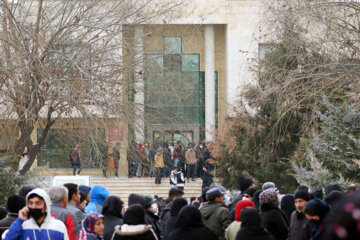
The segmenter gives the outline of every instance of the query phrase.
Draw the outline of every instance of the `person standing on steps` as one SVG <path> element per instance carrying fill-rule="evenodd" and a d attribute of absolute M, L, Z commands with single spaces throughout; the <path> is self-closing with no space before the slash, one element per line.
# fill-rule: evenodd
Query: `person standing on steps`
<path fill-rule="evenodd" d="M 155 161 L 156 173 L 155 184 L 161 184 L 162 170 L 164 167 L 163 150 L 161 147 L 157 149 L 157 153 L 155 155 Z"/>
<path fill-rule="evenodd" d="M 118 172 L 120 157 L 120 144 L 118 141 L 115 145 L 115 147 L 113 149 L 113 157 L 115 169 L 114 168 L 115 172 L 115 177 L 118 177 Z"/>
<path fill-rule="evenodd" d="M 186 152 L 185 156 L 187 167 L 187 180 L 189 183 L 189 179 L 191 175 L 192 181 L 195 181 L 195 174 L 196 166 L 197 162 L 196 153 L 194 149 L 194 145 L 192 142 L 190 145 L 189 143 L 189 148 Z"/>
<path fill-rule="evenodd" d="M 73 148 L 71 152 L 70 157 L 72 161 L 73 171 L 73 175 L 75 175 L 76 171 L 77 167 L 78 168 L 78 172 L 77 174 L 79 175 L 81 170 L 80 153 L 79 148 L 79 144 L 76 144 L 74 148 Z"/>

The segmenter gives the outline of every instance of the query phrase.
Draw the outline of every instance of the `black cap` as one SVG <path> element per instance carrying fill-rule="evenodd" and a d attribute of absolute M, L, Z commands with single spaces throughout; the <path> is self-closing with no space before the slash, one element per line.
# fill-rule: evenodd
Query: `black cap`
<path fill-rule="evenodd" d="M 306 189 L 302 188 L 301 188 L 297 190 L 296 191 L 294 195 L 294 199 L 296 199 L 300 198 L 306 201 L 309 201 L 310 199 L 310 195 Z"/>
<path fill-rule="evenodd" d="M 238 179 L 239 188 L 241 192 L 243 192 L 253 184 L 253 180 L 250 178 L 246 177 L 242 175 Z"/>

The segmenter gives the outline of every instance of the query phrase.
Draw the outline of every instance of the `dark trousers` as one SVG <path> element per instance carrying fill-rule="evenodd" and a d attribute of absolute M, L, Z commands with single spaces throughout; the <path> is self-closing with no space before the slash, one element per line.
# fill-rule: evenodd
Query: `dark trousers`
<path fill-rule="evenodd" d="M 80 174 L 81 168 L 81 163 L 79 162 L 72 162 L 73 168 L 73 175 L 75 175 L 76 171 L 77 167 L 78 169 L 78 174 Z"/>
<path fill-rule="evenodd" d="M 115 172 L 115 176 L 118 176 L 119 160 L 114 160 Z"/>
<path fill-rule="evenodd" d="M 203 166 L 203 162 L 202 161 L 198 161 L 196 169 L 196 175 L 199 179 L 200 178 L 203 176 L 203 168 L 202 170 Z"/>
<path fill-rule="evenodd" d="M 156 173 L 155 184 L 161 184 L 162 170 L 162 168 L 156 168 Z"/>
<path fill-rule="evenodd" d="M 194 179 L 195 172 L 196 166 L 196 164 L 187 164 L 187 179 L 189 180 L 190 176 L 191 177 L 193 181 Z"/>

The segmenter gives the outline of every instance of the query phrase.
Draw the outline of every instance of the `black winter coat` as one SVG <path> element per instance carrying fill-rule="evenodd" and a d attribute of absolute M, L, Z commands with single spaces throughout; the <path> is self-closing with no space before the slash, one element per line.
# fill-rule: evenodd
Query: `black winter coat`
<path fill-rule="evenodd" d="M 303 213 L 299 213 L 296 209 L 291 215 L 290 219 L 290 223 L 289 234 L 288 240 L 305 240 L 309 239 L 309 233 L 307 233 L 307 231 L 306 227 L 308 226 L 309 222 L 308 220 Z"/>
<path fill-rule="evenodd" d="M 248 208 L 244 208 L 241 212 L 241 218 L 242 222 L 241 227 L 239 231 L 236 236 L 235 240 L 274 240 L 273 236 L 268 232 L 266 231 L 262 225 L 261 219 L 258 211 L 256 208 L 246 207 Z"/>
<path fill-rule="evenodd" d="M 261 210 L 260 214 L 264 224 L 264 227 L 273 235 L 276 240 L 286 240 L 288 236 L 288 222 L 286 217 L 283 211 L 278 208 L 278 207 L 271 203 L 262 204 L 260 208 Z"/>
<path fill-rule="evenodd" d="M 11 225 L 18 217 L 18 215 L 16 214 L 12 214 L 10 213 L 8 217 L 0 220 L 0 239 L 1 237 L 1 236 Z"/>
<path fill-rule="evenodd" d="M 162 237 L 162 235 L 161 228 L 159 222 L 159 217 L 152 213 L 153 212 L 146 211 L 145 216 L 145 223 L 148 225 L 152 225 L 152 228 L 156 234 L 159 239 L 163 238 Z"/>
<path fill-rule="evenodd" d="M 102 211 L 102 213 L 104 216 L 104 232 L 103 234 L 104 240 L 110 240 L 114 232 L 115 226 L 120 225 L 120 227 L 123 223 L 123 218 L 121 210 L 122 210 L 122 205 L 124 204 L 119 197 L 115 196 L 110 196 L 105 199 L 104 204 Z"/>
<path fill-rule="evenodd" d="M 201 218 L 201 213 L 196 207 L 192 205 L 187 206 L 183 207 L 177 217 L 174 229 L 177 229 L 171 233 L 169 239 L 170 240 L 218 240 L 217 236 L 208 228 L 202 223 Z"/>

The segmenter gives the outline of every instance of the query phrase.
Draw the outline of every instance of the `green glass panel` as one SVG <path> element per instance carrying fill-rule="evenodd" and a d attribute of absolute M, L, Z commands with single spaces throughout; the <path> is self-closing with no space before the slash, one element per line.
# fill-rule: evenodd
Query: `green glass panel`
<path fill-rule="evenodd" d="M 183 106 L 188 107 L 198 107 L 199 105 L 199 97 L 198 90 L 185 90 L 187 91 L 182 91 L 182 102 Z"/>
<path fill-rule="evenodd" d="M 182 89 L 198 89 L 199 87 L 199 72 L 182 72 Z"/>
<path fill-rule="evenodd" d="M 163 85 L 167 86 L 167 90 L 176 90 L 181 89 L 181 73 L 179 72 L 165 72 L 164 75 L 164 80 L 165 84 Z"/>
<path fill-rule="evenodd" d="M 181 54 L 182 50 L 182 45 L 181 41 L 182 41 L 181 37 L 164 37 L 164 54 Z"/>
<path fill-rule="evenodd" d="M 189 71 L 198 72 L 200 69 L 200 55 L 198 54 L 186 54 L 182 55 L 182 71 Z"/>
<path fill-rule="evenodd" d="M 161 55 L 157 55 L 150 54 L 146 55 L 146 60 L 145 64 L 146 74 L 148 76 L 154 74 L 161 73 L 163 70 L 163 56 Z"/>

